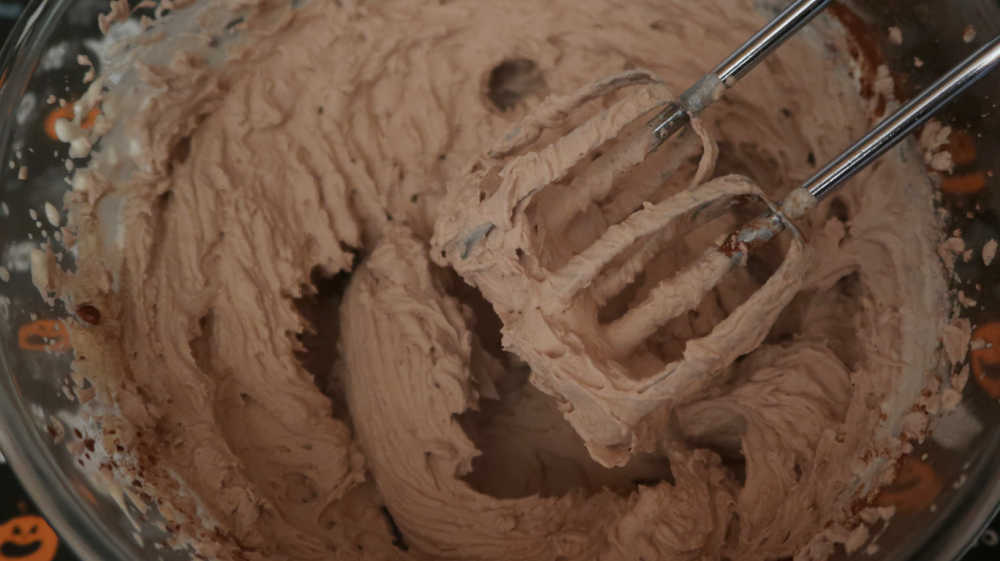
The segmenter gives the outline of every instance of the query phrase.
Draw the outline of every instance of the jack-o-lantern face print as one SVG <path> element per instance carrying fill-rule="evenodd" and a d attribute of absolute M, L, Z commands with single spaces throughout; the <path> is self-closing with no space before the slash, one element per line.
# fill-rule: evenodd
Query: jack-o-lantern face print
<path fill-rule="evenodd" d="M 0 526 L 0 561 L 50 561 L 54 558 L 58 548 L 58 538 L 54 531 L 42 517 L 31 515 L 27 515 L 14 518 Z"/>

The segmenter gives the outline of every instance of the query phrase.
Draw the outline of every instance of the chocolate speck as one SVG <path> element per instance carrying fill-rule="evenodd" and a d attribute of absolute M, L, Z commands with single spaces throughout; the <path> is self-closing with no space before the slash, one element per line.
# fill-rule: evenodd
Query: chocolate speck
<path fill-rule="evenodd" d="M 95 307 L 89 304 L 81 304 L 76 311 L 78 317 L 83 321 L 90 324 L 95 325 L 99 324 L 101 319 L 100 311 Z"/>

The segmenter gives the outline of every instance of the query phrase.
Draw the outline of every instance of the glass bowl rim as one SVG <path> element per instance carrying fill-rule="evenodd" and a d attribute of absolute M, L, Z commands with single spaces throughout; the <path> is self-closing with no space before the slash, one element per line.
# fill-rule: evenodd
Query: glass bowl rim
<path fill-rule="evenodd" d="M 6 459 L 29 496 L 75 554 L 83 560 L 126 561 L 133 559 L 134 545 L 127 542 L 103 523 L 82 499 L 62 472 L 51 450 L 33 421 L 32 415 L 20 398 L 20 392 L 5 351 L 0 351 L 0 446 Z M 73 0 L 30 0 L 0 50 L 0 107 L 7 108 L 7 113 L 0 115 L 0 153 L 7 153 L 13 121 L 13 115 L 34 72 L 35 64 L 47 47 L 47 39 L 58 25 Z"/>

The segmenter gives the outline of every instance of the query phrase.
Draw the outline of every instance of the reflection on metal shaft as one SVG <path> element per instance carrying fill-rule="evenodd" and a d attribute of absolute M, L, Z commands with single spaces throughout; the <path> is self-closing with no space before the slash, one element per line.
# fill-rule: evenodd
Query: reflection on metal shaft
<path fill-rule="evenodd" d="M 804 186 L 815 199 L 822 199 L 848 179 L 894 146 L 956 96 L 992 70 L 1000 60 L 1000 37 L 997 37 L 968 58 L 887 119 L 807 181 Z"/>
<path fill-rule="evenodd" d="M 738 80 L 744 76 L 773 50 L 794 34 L 823 10 L 832 0 L 798 0 L 787 8 L 716 68 L 714 73 L 723 84 L 730 85 L 732 80 Z"/>

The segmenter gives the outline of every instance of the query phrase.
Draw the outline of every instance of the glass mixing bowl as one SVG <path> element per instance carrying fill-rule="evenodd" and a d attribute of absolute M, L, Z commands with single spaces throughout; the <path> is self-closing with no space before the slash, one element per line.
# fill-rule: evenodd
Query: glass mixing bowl
<path fill-rule="evenodd" d="M 0 53 L 0 165 L 0 370 L 0 446 L 27 490 L 65 540 L 84 560 L 189 559 L 192 554 L 163 548 L 164 533 L 155 512 L 140 512 L 102 476 L 101 463 L 107 461 L 92 439 L 99 431 L 79 420 L 80 403 L 67 391 L 72 349 L 62 320 L 69 314 L 58 304 L 48 305 L 31 283 L 30 251 L 48 238 L 59 248 L 60 201 L 67 187 L 66 147 L 51 137 L 54 118 L 67 114 L 59 99 L 70 102 L 82 93 L 84 69 L 76 59 L 83 52 L 100 67 L 103 42 L 97 28 L 97 14 L 107 9 L 108 0 L 35 0 Z M 1000 380 L 989 350 L 973 352 L 973 374 L 960 407 L 938 420 L 934 434 L 906 459 L 899 479 L 879 500 L 897 505 L 897 515 L 879 539 L 877 548 L 865 548 L 852 557 L 878 560 L 949 561 L 958 558 L 973 543 L 1000 504 Z M 853 36 L 862 86 L 870 84 L 878 64 L 887 63 L 895 79 L 899 98 L 906 98 L 1000 30 L 1000 4 L 995 0 L 861 0 L 833 5 L 826 17 L 837 17 Z M 1000 239 L 1000 187 L 992 169 L 1000 160 L 1000 75 L 999 71 L 954 102 L 942 119 L 958 131 L 951 147 L 959 168 L 942 183 L 941 206 L 948 211 L 948 233 L 960 228 L 968 247 L 980 248 L 987 239 Z M 964 312 L 983 335 L 1000 331 L 1000 292 L 996 273 L 978 258 L 958 261 L 953 286 L 974 295 L 978 303 Z M 889 41 L 889 26 L 902 30 L 902 45 Z M 961 38 L 971 23 L 977 34 L 967 45 Z M 73 261 L 69 252 L 63 264 Z"/>

